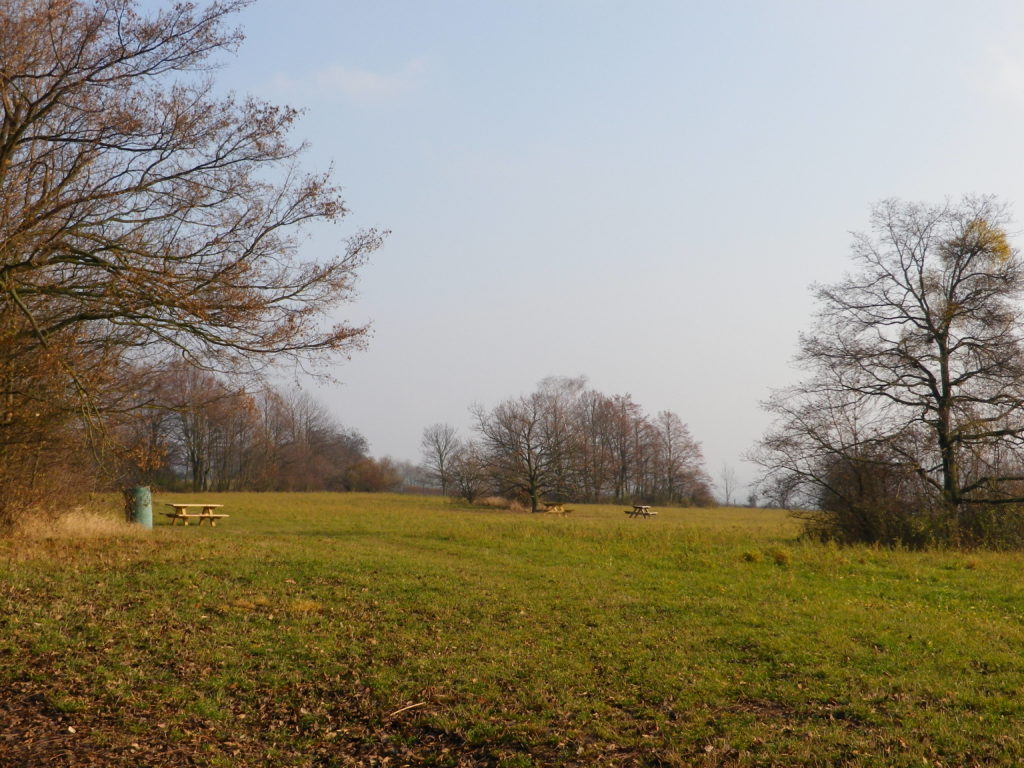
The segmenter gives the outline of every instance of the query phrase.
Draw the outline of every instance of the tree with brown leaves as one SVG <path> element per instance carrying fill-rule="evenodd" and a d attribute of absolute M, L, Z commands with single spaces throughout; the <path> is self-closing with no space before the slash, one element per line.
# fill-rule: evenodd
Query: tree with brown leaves
<path fill-rule="evenodd" d="M 185 2 L 154 12 L 142 12 L 134 0 L 11 0 L 0 5 L 0 391 L 0 451 L 21 450 L 29 400 L 23 372 L 47 369 L 48 386 L 63 409 L 95 414 L 120 379 L 110 371 L 131 364 L 149 364 L 173 354 L 205 368 L 250 373 L 283 361 L 303 365 L 362 347 L 367 328 L 324 321 L 351 297 L 357 270 L 380 242 L 381 234 L 371 230 L 354 235 L 334 254 L 303 257 L 299 237 L 306 224 L 338 221 L 348 212 L 328 173 L 306 173 L 298 165 L 302 149 L 288 140 L 296 112 L 255 99 L 217 96 L 209 75 L 217 54 L 234 49 L 242 37 L 227 23 L 249 0 L 217 0 L 201 8 Z"/>

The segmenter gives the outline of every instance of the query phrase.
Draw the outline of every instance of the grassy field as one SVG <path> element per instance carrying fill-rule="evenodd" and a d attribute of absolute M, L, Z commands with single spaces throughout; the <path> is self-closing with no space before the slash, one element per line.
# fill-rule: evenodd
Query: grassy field
<path fill-rule="evenodd" d="M 353 494 L 223 494 L 216 498 L 232 516 L 216 529 L 158 524 L 152 532 L 125 532 L 110 524 L 0 542 L 0 705 L 0 765 L 25 766 L 1006 766 L 1024 763 L 1024 555 L 1003 553 L 911 552 L 804 544 L 782 512 L 662 509 L 656 520 L 627 520 L 620 507 L 579 506 L 567 517 L 457 507 L 437 499 Z"/>

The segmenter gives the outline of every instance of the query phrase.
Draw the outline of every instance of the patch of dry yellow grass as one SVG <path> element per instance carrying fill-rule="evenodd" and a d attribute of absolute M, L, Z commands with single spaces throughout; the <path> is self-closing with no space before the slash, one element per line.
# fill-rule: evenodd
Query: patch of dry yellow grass
<path fill-rule="evenodd" d="M 323 609 L 322 603 L 309 599 L 296 599 L 291 602 L 289 606 L 289 610 L 294 613 L 303 614 L 311 614 L 320 613 Z"/>
<path fill-rule="evenodd" d="M 499 496 L 491 496 L 477 500 L 477 504 L 488 507 L 503 509 L 513 512 L 521 513 L 530 511 L 529 509 L 516 501 Z"/>
<path fill-rule="evenodd" d="M 59 515 L 44 514 L 24 517 L 19 520 L 12 531 L 13 538 L 35 540 L 50 539 L 72 540 L 83 539 L 97 539 L 139 536 L 149 531 L 143 527 L 110 515 L 83 509 L 75 509 Z"/>

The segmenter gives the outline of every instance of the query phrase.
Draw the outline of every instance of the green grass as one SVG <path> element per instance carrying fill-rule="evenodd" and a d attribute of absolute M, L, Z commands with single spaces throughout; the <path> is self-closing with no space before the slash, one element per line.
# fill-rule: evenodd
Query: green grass
<path fill-rule="evenodd" d="M 1024 587 L 1021 554 L 916 552 L 803 544 L 783 512 L 752 510 L 661 510 L 656 520 L 627 519 L 619 506 L 579 506 L 567 517 L 457 507 L 437 499 L 353 494 L 224 494 L 217 497 L 231 517 L 215 529 L 164 525 L 147 534 L 0 541 L 0 689 L 9 689 L 10 734 L 32 731 L 35 741 L 17 754 L 24 765 L 105 765 L 296 766 L 399 765 L 826 766 L 1016 765 L 1024 761 L 1024 670 Z M 5 748 L 4 709 L 0 702 L 0 753 Z M 212 496 L 158 496 L 156 502 Z"/>

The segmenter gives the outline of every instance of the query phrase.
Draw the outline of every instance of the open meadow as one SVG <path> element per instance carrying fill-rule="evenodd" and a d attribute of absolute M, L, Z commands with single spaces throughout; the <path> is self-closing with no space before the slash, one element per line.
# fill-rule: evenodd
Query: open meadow
<path fill-rule="evenodd" d="M 105 520 L 0 543 L 0 765 L 23 766 L 1006 766 L 1024 763 L 1024 556 L 1014 553 L 912 552 L 803 543 L 783 512 L 745 509 L 664 509 L 652 520 L 625 518 L 621 506 L 577 506 L 567 517 L 461 506 L 437 498 L 351 494 L 156 494 L 154 531 L 129 530 Z M 231 517 L 216 527 L 168 525 L 160 502 L 191 499 L 222 502 Z M 96 500 L 113 521 L 118 512 L 115 500 Z"/>

